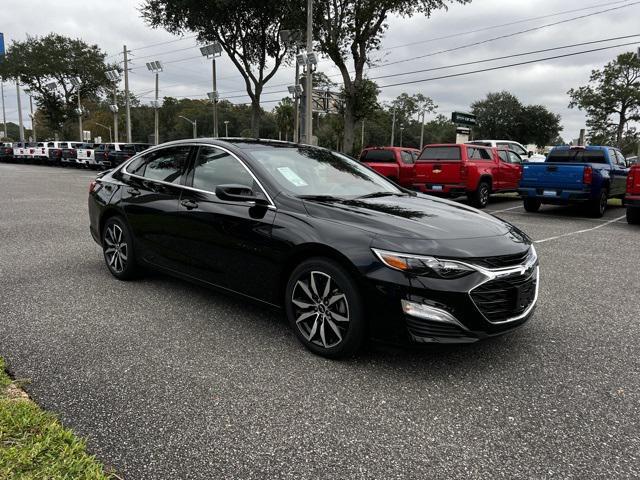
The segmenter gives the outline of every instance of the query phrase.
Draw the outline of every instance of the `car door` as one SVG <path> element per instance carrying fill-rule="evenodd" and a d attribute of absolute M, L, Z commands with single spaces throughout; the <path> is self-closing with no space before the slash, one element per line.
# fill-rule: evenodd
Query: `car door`
<path fill-rule="evenodd" d="M 500 150 L 500 168 L 502 180 L 501 185 L 502 185 L 501 190 L 516 190 L 518 187 L 521 175 L 521 169 L 522 159 L 518 154 L 510 150 Z"/>
<path fill-rule="evenodd" d="M 217 197 L 215 192 L 218 185 L 244 185 L 261 198 L 269 198 L 248 168 L 234 155 L 222 148 L 211 146 L 201 146 L 187 176 L 187 188 L 183 190 L 179 204 L 179 217 L 180 231 L 179 246 L 188 258 L 188 274 L 201 280 L 264 300 L 271 298 L 273 285 L 265 285 L 265 279 L 270 278 L 274 268 L 272 257 L 273 253 L 271 229 L 275 218 L 275 206 L 258 205 L 249 201 L 227 201 Z"/>
<path fill-rule="evenodd" d="M 615 193 L 617 195 L 623 195 L 626 191 L 626 182 L 629 171 L 626 160 L 623 154 L 618 150 L 614 148 L 615 158 L 615 168 L 612 172 L 613 183 L 615 183 L 615 192 L 612 188 L 612 193 Z"/>
<path fill-rule="evenodd" d="M 178 270 L 183 261 L 180 251 L 175 248 L 175 239 L 178 234 L 177 219 L 178 205 L 190 154 L 192 149 L 190 144 L 156 149 L 136 159 L 125 167 L 122 179 L 126 186 L 122 190 L 120 202 L 135 239 L 136 253 L 149 263 L 174 270 Z"/>

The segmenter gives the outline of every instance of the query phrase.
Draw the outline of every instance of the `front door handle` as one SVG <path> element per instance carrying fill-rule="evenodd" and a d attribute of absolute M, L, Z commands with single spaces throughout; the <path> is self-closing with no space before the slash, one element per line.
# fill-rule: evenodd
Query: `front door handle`
<path fill-rule="evenodd" d="M 140 195 L 141 193 L 138 189 L 134 188 L 128 188 L 127 191 L 131 196 L 135 197 Z"/>
<path fill-rule="evenodd" d="M 191 210 L 197 208 L 198 206 L 197 202 L 196 202 L 192 200 L 182 200 L 181 203 L 182 206 L 189 210 Z"/>

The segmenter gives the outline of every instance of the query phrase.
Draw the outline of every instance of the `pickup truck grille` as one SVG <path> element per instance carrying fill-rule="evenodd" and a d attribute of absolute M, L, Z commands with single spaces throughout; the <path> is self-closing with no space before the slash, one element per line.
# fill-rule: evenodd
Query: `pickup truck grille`
<path fill-rule="evenodd" d="M 531 250 L 528 250 L 518 254 L 490 257 L 486 257 L 469 259 L 465 259 L 466 262 L 487 268 L 502 268 L 515 266 L 524 264 Z"/>
<path fill-rule="evenodd" d="M 481 313 L 491 322 L 503 322 L 522 314 L 534 303 L 537 284 L 537 272 L 530 273 L 492 280 L 472 290 L 470 294 L 473 301 Z"/>

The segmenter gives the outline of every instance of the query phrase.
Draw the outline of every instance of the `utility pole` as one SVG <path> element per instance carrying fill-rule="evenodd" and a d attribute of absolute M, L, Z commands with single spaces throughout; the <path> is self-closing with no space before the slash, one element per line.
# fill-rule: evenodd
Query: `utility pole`
<path fill-rule="evenodd" d="M 307 68 L 305 100 L 306 101 L 305 120 L 305 141 L 308 145 L 313 143 L 313 114 L 313 70 L 311 64 L 307 64 Z M 307 5 L 307 20 L 306 43 L 307 55 L 311 54 L 313 50 L 313 0 L 308 0 Z"/>
<path fill-rule="evenodd" d="M 33 142 L 37 142 L 36 131 L 36 125 L 34 113 L 33 108 L 32 96 L 30 95 L 29 94 L 30 110 L 31 124 L 32 132 Z"/>
<path fill-rule="evenodd" d="M 20 143 L 25 141 L 24 131 L 24 127 L 22 114 L 21 99 L 20 88 L 19 84 L 20 80 L 19 76 L 16 81 L 17 99 L 18 113 L 19 125 L 19 129 Z"/>
<path fill-rule="evenodd" d="M 79 128 L 80 142 L 84 142 L 83 134 L 82 113 L 82 109 L 80 93 L 80 87 L 79 84 L 77 88 L 78 110 Z"/>
<path fill-rule="evenodd" d="M 423 110 L 422 115 L 421 129 L 420 144 L 419 148 L 421 151 L 424 145 L 424 134 L 425 114 L 425 110 Z"/>
<path fill-rule="evenodd" d="M 364 149 L 364 141 L 365 125 L 365 121 L 366 120 L 362 119 L 361 132 L 361 149 Z"/>
<path fill-rule="evenodd" d="M 216 66 L 216 61 L 215 56 L 212 56 L 212 79 L 213 77 L 212 85 L 214 94 L 214 98 L 212 102 L 213 106 L 213 132 L 214 138 L 218 138 L 218 132 L 217 109 L 217 100 L 218 102 L 217 93 Z"/>
<path fill-rule="evenodd" d="M 300 115 L 298 90 L 300 73 L 300 65 L 296 60 L 295 65 L 295 76 L 294 89 L 296 93 L 294 93 L 294 122 L 293 143 L 300 143 L 299 125 L 300 121 L 299 116 Z M 296 42 L 296 58 L 300 51 L 299 42 Z"/>
<path fill-rule="evenodd" d="M 130 105 L 129 90 L 128 71 L 129 73 L 128 62 L 128 50 L 125 44 L 123 48 L 124 62 L 124 73 L 125 95 L 126 121 L 126 134 L 127 142 L 131 143 L 132 139 L 131 128 Z"/>
<path fill-rule="evenodd" d="M 395 131 L 396 111 L 394 106 L 393 113 L 392 122 L 391 139 L 390 146 L 394 146 L 395 136 Z"/>
<path fill-rule="evenodd" d="M 404 128 L 403 124 L 400 124 L 400 145 L 398 146 L 402 147 L 403 145 L 403 132 Z"/>
<path fill-rule="evenodd" d="M 4 93 L 4 86 L 3 81 L 0 81 L 0 89 L 2 101 L 2 111 L 3 117 L 4 133 L 4 137 L 8 137 L 5 106 Z"/>
<path fill-rule="evenodd" d="M 115 83 L 114 82 L 113 103 L 114 107 L 115 105 L 114 114 L 114 125 L 113 127 L 115 144 L 119 142 L 118 121 L 117 96 L 117 84 Z"/>
<path fill-rule="evenodd" d="M 159 143 L 159 106 L 158 102 L 159 98 L 159 73 L 160 72 L 156 71 L 155 76 L 155 102 L 154 109 L 155 113 L 154 118 L 154 140 L 156 145 L 160 144 Z"/>
<path fill-rule="evenodd" d="M 225 126 L 225 137 L 229 138 L 228 137 L 229 135 L 228 132 L 228 128 L 229 120 L 225 120 L 224 122 Z"/>

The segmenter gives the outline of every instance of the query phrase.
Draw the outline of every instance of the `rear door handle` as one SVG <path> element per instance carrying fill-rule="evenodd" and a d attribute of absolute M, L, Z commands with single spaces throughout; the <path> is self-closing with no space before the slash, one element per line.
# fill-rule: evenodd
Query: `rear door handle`
<path fill-rule="evenodd" d="M 141 193 L 138 189 L 134 188 L 128 188 L 127 191 L 130 195 L 134 197 L 140 195 Z"/>
<path fill-rule="evenodd" d="M 194 209 L 198 207 L 198 205 L 195 201 L 191 200 L 182 200 L 181 203 L 182 206 L 189 210 Z"/>

